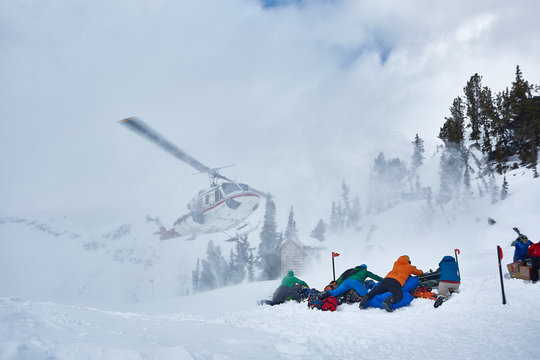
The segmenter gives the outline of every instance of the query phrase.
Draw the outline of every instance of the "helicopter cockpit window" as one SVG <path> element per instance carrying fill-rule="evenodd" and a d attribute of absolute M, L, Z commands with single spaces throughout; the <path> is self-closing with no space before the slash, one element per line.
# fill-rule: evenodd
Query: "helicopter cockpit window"
<path fill-rule="evenodd" d="M 249 186 L 246 184 L 240 184 L 238 185 L 242 188 L 241 189 L 245 191 L 249 191 Z"/>
<path fill-rule="evenodd" d="M 237 184 L 233 183 L 222 183 L 221 187 L 222 187 L 224 194 L 227 195 L 233 192 L 241 190 L 241 189 Z"/>

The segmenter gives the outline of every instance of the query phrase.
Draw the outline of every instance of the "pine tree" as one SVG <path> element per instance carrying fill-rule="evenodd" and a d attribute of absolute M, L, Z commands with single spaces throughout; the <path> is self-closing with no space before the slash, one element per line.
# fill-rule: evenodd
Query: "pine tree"
<path fill-rule="evenodd" d="M 464 122 L 465 118 L 464 111 L 464 106 L 461 97 L 454 98 L 453 104 L 450 108 L 451 116 L 446 118 L 445 117 L 446 121 L 441 129 L 440 128 L 439 138 L 443 140 L 445 144 L 450 143 L 461 145 L 464 139 Z"/>
<path fill-rule="evenodd" d="M 289 214 L 288 221 L 285 233 L 285 240 L 290 240 L 288 239 L 294 240 L 298 238 L 298 233 L 296 227 L 296 222 L 294 219 L 294 214 L 293 207 L 291 206 Z"/>
<path fill-rule="evenodd" d="M 278 237 L 276 219 L 275 221 L 276 211 L 275 205 L 269 193 L 267 198 L 264 219 L 264 223 L 260 235 L 261 242 L 258 248 L 257 264 L 261 271 L 261 280 L 273 280 L 280 276 L 281 266 L 281 255 L 279 249 L 280 241 Z"/>
<path fill-rule="evenodd" d="M 491 89 L 484 87 L 481 92 L 479 101 L 480 103 L 480 117 L 479 121 L 481 126 L 482 131 L 481 140 L 481 144 L 480 148 L 483 154 L 491 154 L 492 150 L 492 144 L 493 122 L 496 117 L 496 111 L 495 106 L 493 100 Z"/>
<path fill-rule="evenodd" d="M 253 252 L 253 248 L 250 248 L 249 251 L 247 266 L 248 281 L 252 283 L 255 279 L 255 258 Z"/>
<path fill-rule="evenodd" d="M 508 183 L 506 179 L 506 175 L 505 177 L 504 175 L 502 188 L 501 195 L 501 200 L 503 200 L 507 197 L 509 184 Z"/>
<path fill-rule="evenodd" d="M 494 159 L 496 163 L 496 169 L 501 174 L 506 170 L 507 166 L 505 165 L 508 160 L 509 156 L 513 155 L 510 145 L 512 136 L 509 126 L 513 116 L 512 114 L 513 108 L 510 92 L 507 87 L 506 90 L 497 94 L 495 101 L 497 113 L 492 122 L 493 130 L 492 132 L 494 137 Z"/>
<path fill-rule="evenodd" d="M 467 126 L 471 128 L 470 139 L 476 142 L 480 139 L 481 135 L 481 108 L 482 77 L 475 73 L 470 79 L 467 83 L 463 90 L 465 95 L 465 99 L 466 113 L 469 119 L 469 123 Z"/>
<path fill-rule="evenodd" d="M 370 173 L 370 175 L 369 209 L 378 212 L 391 207 L 403 200 L 408 172 L 405 163 L 398 158 L 386 160 L 382 151 L 376 158 Z"/>
<path fill-rule="evenodd" d="M 201 259 L 197 258 L 196 268 L 195 269 L 192 273 L 192 289 L 193 293 L 197 293 L 199 291 L 200 273 L 200 260 Z"/>
<path fill-rule="evenodd" d="M 343 231 L 344 227 L 344 223 L 342 207 L 340 203 L 337 205 L 333 200 L 332 205 L 330 224 L 330 229 L 333 233 L 337 234 L 341 234 Z"/>
<path fill-rule="evenodd" d="M 323 241 L 325 240 L 326 229 L 326 225 L 322 219 L 320 219 L 317 224 L 315 228 L 312 231 L 310 235 L 311 237 L 316 239 L 322 242 Z"/>
<path fill-rule="evenodd" d="M 413 154 L 411 160 L 411 173 L 416 174 L 418 170 L 423 163 L 423 160 L 426 158 L 423 156 L 424 150 L 424 139 L 420 138 L 418 134 L 417 133 L 414 140 L 412 143 L 414 148 L 413 150 Z"/>
<path fill-rule="evenodd" d="M 342 201 L 342 209 L 343 225 L 347 228 L 351 226 L 350 218 L 351 214 L 350 193 L 350 189 L 348 185 L 346 183 L 344 179 L 342 182 L 342 191 L 341 195 Z"/>
<path fill-rule="evenodd" d="M 211 240 L 207 244 L 206 259 L 202 259 L 202 268 L 199 281 L 199 290 L 202 291 L 210 290 L 224 286 L 228 284 L 229 277 L 228 264 L 222 255 L 221 248 L 218 246 L 214 246 L 213 241 Z"/>
<path fill-rule="evenodd" d="M 361 210 L 360 201 L 358 197 L 359 196 L 355 196 L 352 203 L 351 212 L 349 216 L 349 226 L 352 227 L 356 227 L 358 224 L 360 220 L 361 216 Z"/>
<path fill-rule="evenodd" d="M 248 268 L 249 264 L 249 244 L 247 235 L 241 235 L 236 237 L 235 244 L 234 248 L 231 251 L 229 266 L 230 267 L 231 281 L 233 284 L 237 284 L 243 282 L 246 278 Z"/>
<path fill-rule="evenodd" d="M 459 187 L 463 174 L 463 170 L 464 164 L 462 158 L 462 149 L 457 145 L 450 142 L 445 145 L 445 146 L 440 162 L 440 185 L 439 194 L 437 199 L 439 203 L 444 204 L 448 203 L 451 199 L 457 199 L 459 194 Z"/>

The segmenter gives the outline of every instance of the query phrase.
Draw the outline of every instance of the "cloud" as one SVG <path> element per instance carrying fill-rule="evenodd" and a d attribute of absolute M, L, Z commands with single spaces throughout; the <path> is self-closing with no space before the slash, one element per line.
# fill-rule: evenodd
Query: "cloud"
<path fill-rule="evenodd" d="M 198 189 L 207 183 L 203 176 L 192 176 L 192 169 L 121 128 L 116 121 L 128 116 L 139 116 L 200 161 L 212 167 L 237 164 L 225 174 L 274 193 L 286 219 L 289 205 L 295 205 L 298 218 L 305 211 L 307 219 L 324 216 L 344 177 L 350 182 L 351 190 L 360 192 L 374 157 L 382 150 L 390 157 L 400 156 L 407 160 L 410 143 L 417 132 L 432 146 L 453 98 L 459 95 L 469 77 L 478 72 L 495 92 L 511 83 L 516 65 L 520 65 L 527 80 L 538 84 L 538 25 L 534 15 L 540 6 L 534 0 L 515 3 L 484 1 L 471 4 L 465 2 L 438 4 L 428 2 L 306 1 L 301 3 L 270 8 L 255 0 L 178 2 L 166 0 L 150 2 L 137 1 L 49 2 L 8 0 L 1 3 L 0 82 L 0 195 L 3 199 L 0 213 L 22 213 L 52 209 L 103 219 L 158 212 L 172 217 L 185 210 L 185 204 Z"/>

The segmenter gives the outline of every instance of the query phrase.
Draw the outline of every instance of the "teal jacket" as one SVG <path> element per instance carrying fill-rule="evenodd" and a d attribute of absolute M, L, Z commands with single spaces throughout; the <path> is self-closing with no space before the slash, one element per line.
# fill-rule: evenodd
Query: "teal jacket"
<path fill-rule="evenodd" d="M 282 279 L 281 286 L 293 287 L 295 284 L 299 284 L 308 288 L 309 288 L 308 284 L 305 282 L 295 277 L 294 276 L 294 272 L 290 270 L 289 270 L 286 276 Z"/>

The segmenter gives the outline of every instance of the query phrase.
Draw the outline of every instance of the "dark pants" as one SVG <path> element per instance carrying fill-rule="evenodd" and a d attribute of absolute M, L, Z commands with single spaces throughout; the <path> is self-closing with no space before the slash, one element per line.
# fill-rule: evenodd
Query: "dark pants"
<path fill-rule="evenodd" d="M 397 303 L 402 300 L 403 296 L 402 287 L 400 283 L 396 280 L 392 278 L 385 278 L 367 294 L 362 298 L 361 305 L 364 306 L 375 296 L 386 292 L 390 292 L 393 297 L 393 303 Z"/>
<path fill-rule="evenodd" d="M 531 279 L 533 282 L 537 282 L 538 280 L 538 272 L 540 265 L 540 257 L 531 257 L 531 264 L 532 268 Z"/>
<path fill-rule="evenodd" d="M 287 286 L 280 286 L 274 293 L 272 301 L 264 300 L 264 303 L 271 305 L 276 305 L 284 303 L 286 300 L 290 299 L 300 301 L 301 297 L 301 293 L 302 287 L 300 286 L 289 287 Z"/>

